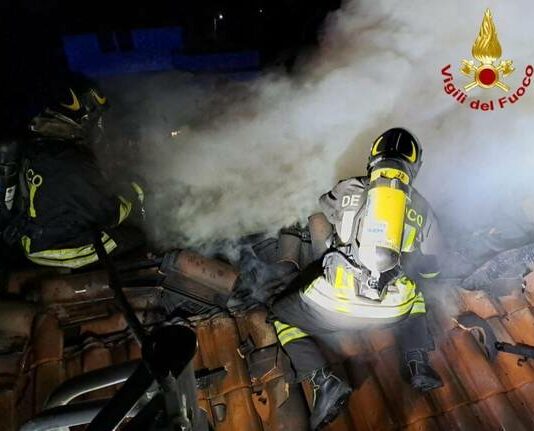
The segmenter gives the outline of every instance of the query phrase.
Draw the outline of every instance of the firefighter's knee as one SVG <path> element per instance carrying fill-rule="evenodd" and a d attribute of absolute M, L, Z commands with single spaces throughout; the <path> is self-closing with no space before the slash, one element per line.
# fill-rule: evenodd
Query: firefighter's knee
<path fill-rule="evenodd" d="M 297 327 L 286 324 L 275 319 L 274 324 L 278 340 L 282 346 L 295 341 L 309 336 L 309 335 Z"/>

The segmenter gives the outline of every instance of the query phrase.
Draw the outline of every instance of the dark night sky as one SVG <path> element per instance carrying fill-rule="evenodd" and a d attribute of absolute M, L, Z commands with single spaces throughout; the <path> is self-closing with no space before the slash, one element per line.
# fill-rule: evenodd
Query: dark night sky
<path fill-rule="evenodd" d="M 0 2 L 2 70 L 3 96 L 4 101 L 0 114 L 2 123 L 16 127 L 25 112 L 32 109 L 29 105 L 38 105 L 48 81 L 59 78 L 67 69 L 62 53 L 61 35 L 88 32 L 103 33 L 134 28 L 178 25 L 184 27 L 187 50 L 191 53 L 234 51 L 249 49 L 259 49 L 264 66 L 277 63 L 290 65 L 296 55 L 302 48 L 316 43 L 318 29 L 327 12 L 338 7 L 341 0 L 194 0 L 190 1 L 168 0 L 154 0 L 137 5 L 133 2 L 106 0 L 94 0 L 86 2 L 78 2 L 70 0 L 10 0 Z M 217 39 L 213 38 L 213 16 L 224 13 L 224 20 L 218 26 Z"/>

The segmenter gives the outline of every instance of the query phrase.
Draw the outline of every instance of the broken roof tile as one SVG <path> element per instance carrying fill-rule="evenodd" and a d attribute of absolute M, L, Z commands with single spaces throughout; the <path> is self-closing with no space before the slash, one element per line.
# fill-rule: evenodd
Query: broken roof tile
<path fill-rule="evenodd" d="M 482 318 L 485 319 L 501 315 L 503 313 L 498 308 L 498 304 L 495 303 L 485 291 L 470 291 L 463 289 L 459 289 L 460 297 L 464 304 L 465 304 L 466 310 L 470 311 Z"/>
<path fill-rule="evenodd" d="M 456 296 L 451 286 L 450 299 L 435 300 L 429 295 L 429 317 L 431 330 L 435 335 L 437 349 L 430 354 L 432 363 L 444 381 L 443 387 L 425 395 L 417 394 L 403 378 L 397 340 L 393 328 L 363 331 L 353 334 L 343 334 L 327 345 L 336 369 L 342 368 L 354 388 L 346 410 L 326 431 L 352 431 L 435 430 L 446 431 L 501 430 L 526 431 L 534 428 L 534 368 L 532 359 L 518 367 L 518 356 L 499 352 L 494 362 L 489 361 L 471 334 L 457 327 L 453 320 L 459 311 L 476 313 L 487 321 L 499 342 L 534 344 L 534 317 L 526 300 L 518 293 L 501 297 L 496 301 L 484 293 L 462 291 Z M 208 391 L 199 391 L 200 404 L 215 421 L 215 431 L 273 431 L 278 430 L 305 431 L 307 409 L 303 406 L 287 409 L 280 417 L 291 414 L 298 416 L 292 423 L 292 428 L 285 428 L 273 413 L 262 412 L 272 423 L 263 425 L 254 406 L 250 378 L 245 359 L 239 355 L 239 331 L 249 333 L 257 344 L 264 345 L 273 342 L 272 328 L 258 328 L 264 321 L 264 315 L 258 312 L 238 327 L 231 317 L 219 316 L 197 324 L 199 350 L 194 361 L 195 369 L 226 367 L 229 376 Z M 68 359 L 61 361 L 62 332 L 53 316 L 41 317 L 33 330 L 45 337 L 35 340 L 36 377 L 27 387 L 35 394 L 28 399 L 42 403 L 50 387 L 62 380 L 87 370 L 140 357 L 141 352 L 134 339 L 112 347 L 93 343 L 80 354 L 69 353 Z M 125 327 L 121 315 L 112 315 L 103 319 L 78 325 L 82 332 L 109 333 Z M 447 284 L 442 282 L 440 294 L 447 296 Z"/>

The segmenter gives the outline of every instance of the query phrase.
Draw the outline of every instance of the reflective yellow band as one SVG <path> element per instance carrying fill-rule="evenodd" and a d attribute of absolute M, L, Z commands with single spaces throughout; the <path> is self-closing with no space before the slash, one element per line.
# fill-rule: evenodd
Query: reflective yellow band
<path fill-rule="evenodd" d="M 409 184 L 410 179 L 408 175 L 404 172 L 397 169 L 389 168 L 380 168 L 382 169 L 373 170 L 370 177 L 370 182 L 374 181 L 381 177 L 393 179 L 397 179 L 401 180 L 405 184 Z"/>
<path fill-rule="evenodd" d="M 299 328 L 294 327 L 292 328 L 286 329 L 286 330 L 279 334 L 278 335 L 279 342 L 280 342 L 282 346 L 284 346 L 289 343 L 303 338 L 308 337 L 308 334 L 300 330 Z"/>
<path fill-rule="evenodd" d="M 119 217 L 118 224 L 122 223 L 129 215 L 131 211 L 132 207 L 132 203 L 130 201 L 119 195 L 118 197 L 121 201 L 119 211 Z"/>
<path fill-rule="evenodd" d="M 419 292 L 415 299 L 414 304 L 410 313 L 410 315 L 417 314 L 421 314 L 426 313 L 426 309 L 425 302 L 424 298 L 421 292 Z"/>
<path fill-rule="evenodd" d="M 335 289 L 324 277 L 319 277 L 314 280 L 306 291 L 302 293 L 306 300 L 310 300 L 329 311 L 347 314 L 354 318 L 371 319 L 397 319 L 410 314 L 413 307 L 419 303 L 414 312 L 424 312 L 424 299 L 421 293 L 417 291 L 416 284 L 410 279 L 406 277 L 402 277 L 394 282 L 399 291 L 388 291 L 381 302 L 374 302 L 362 299 L 356 295 L 353 294 L 349 301 L 341 299 L 339 293 L 344 293 L 348 291 Z"/>
<path fill-rule="evenodd" d="M 283 323 L 276 320 L 274 323 L 277 334 L 278 339 L 282 346 L 286 345 L 286 344 L 303 338 L 308 337 L 308 334 L 296 327 L 289 325 Z"/>
<path fill-rule="evenodd" d="M 437 277 L 440 273 L 439 270 L 438 272 L 430 273 L 420 273 L 420 275 L 422 278 L 429 279 Z"/>
<path fill-rule="evenodd" d="M 34 203 L 35 197 L 37 190 L 43 183 L 43 177 L 40 175 L 35 173 L 32 168 L 26 170 L 25 174 L 26 182 L 29 192 L 29 201 L 28 214 L 32 219 L 37 217 Z"/>
<path fill-rule="evenodd" d="M 131 185 L 137 196 L 140 202 L 143 204 L 145 199 L 143 190 L 139 184 L 135 182 L 131 182 Z"/>
<path fill-rule="evenodd" d="M 30 192 L 29 197 L 30 201 L 29 212 L 29 216 L 32 218 L 36 218 L 36 212 L 35 208 L 34 203 L 35 194 L 37 190 L 37 187 L 33 185 L 30 185 Z"/>
<path fill-rule="evenodd" d="M 334 286 L 337 289 L 339 289 L 343 287 L 344 277 L 344 269 L 342 266 L 338 266 L 336 269 L 335 283 Z"/>
<path fill-rule="evenodd" d="M 279 333 L 284 330 L 291 327 L 291 325 L 285 324 L 279 321 L 274 321 L 274 325 L 277 333 Z"/>
<path fill-rule="evenodd" d="M 404 252 L 409 252 L 413 251 L 417 232 L 417 230 L 415 227 L 405 223 L 404 225 L 404 229 L 402 243 L 401 251 Z"/>
<path fill-rule="evenodd" d="M 424 303 L 415 303 L 410 313 L 410 315 L 418 314 L 422 314 L 426 313 L 426 307 Z"/>
<path fill-rule="evenodd" d="M 43 250 L 38 252 L 31 252 L 31 239 L 25 235 L 21 240 L 27 258 L 33 262 L 40 265 L 47 266 L 71 268 L 79 268 L 98 261 L 98 257 L 92 244 L 76 248 Z M 102 240 L 105 249 L 108 254 L 116 248 L 117 244 L 104 231 L 102 234 Z"/>

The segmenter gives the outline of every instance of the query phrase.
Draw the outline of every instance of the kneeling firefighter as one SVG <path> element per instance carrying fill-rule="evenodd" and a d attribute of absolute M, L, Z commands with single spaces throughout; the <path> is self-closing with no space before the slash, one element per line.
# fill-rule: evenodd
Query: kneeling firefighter
<path fill-rule="evenodd" d="M 352 392 L 350 386 L 331 372 L 313 337 L 320 337 L 342 331 L 352 331 L 373 325 L 394 325 L 398 330 L 399 343 L 403 351 L 407 374 L 414 389 L 426 391 L 441 387 L 442 383 L 436 372 L 430 367 L 427 352 L 435 348 L 427 326 L 424 298 L 415 279 L 437 276 L 437 254 L 440 240 L 436 220 L 426 201 L 411 185 L 421 165 L 422 150 L 416 138 L 405 129 L 395 128 L 387 131 L 374 142 L 368 164 L 368 176 L 348 179 L 340 182 L 320 199 L 322 209 L 328 219 L 335 227 L 329 250 L 325 254 L 320 265 L 306 269 L 294 281 L 285 295 L 274 302 L 271 309 L 279 341 L 290 357 L 298 380 L 309 379 L 315 392 L 311 422 L 312 429 L 318 429 L 334 420 Z"/>
<path fill-rule="evenodd" d="M 10 236 L 20 243 L 28 259 L 40 265 L 73 268 L 79 268 L 98 261 L 93 243 L 95 235 L 100 236 L 106 252 L 115 254 L 133 249 L 143 244 L 143 236 L 139 230 L 126 224 L 140 205 L 143 196 L 141 188 L 132 182 L 131 198 L 113 193 L 109 182 L 98 166 L 93 148 L 103 137 L 102 115 L 108 106 L 107 100 L 93 83 L 80 76 L 75 76 L 66 84 L 57 89 L 52 101 L 31 121 L 29 138 L 24 151 L 22 165 L 22 189 L 23 212 L 12 227 Z"/>

